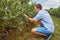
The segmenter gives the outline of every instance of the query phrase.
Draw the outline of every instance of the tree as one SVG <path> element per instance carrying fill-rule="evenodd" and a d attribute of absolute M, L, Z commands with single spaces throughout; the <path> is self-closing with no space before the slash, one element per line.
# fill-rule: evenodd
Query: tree
<path fill-rule="evenodd" d="M 13 27 L 13 28 L 20 27 L 22 29 L 20 26 L 24 27 L 24 26 L 28 25 L 32 26 L 30 24 L 24 16 L 23 14 L 27 14 L 28 16 L 33 17 L 35 15 L 34 12 L 34 4 L 30 5 L 28 4 L 29 0 L 0 0 L 0 28 L 3 28 L 4 29 L 8 27 L 8 28 Z"/>

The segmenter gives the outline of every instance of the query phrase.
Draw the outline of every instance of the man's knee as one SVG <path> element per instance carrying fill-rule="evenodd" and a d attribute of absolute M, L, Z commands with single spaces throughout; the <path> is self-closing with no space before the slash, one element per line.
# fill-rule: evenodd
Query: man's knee
<path fill-rule="evenodd" d="M 36 28 L 34 28 L 30 31 L 33 33 L 36 32 Z"/>

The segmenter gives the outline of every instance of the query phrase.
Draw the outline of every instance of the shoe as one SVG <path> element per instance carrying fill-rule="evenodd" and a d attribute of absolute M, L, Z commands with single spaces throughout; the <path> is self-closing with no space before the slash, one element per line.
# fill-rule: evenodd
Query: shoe
<path fill-rule="evenodd" d="M 51 34 L 46 37 L 45 38 L 44 40 L 48 40 L 53 36 Z"/>

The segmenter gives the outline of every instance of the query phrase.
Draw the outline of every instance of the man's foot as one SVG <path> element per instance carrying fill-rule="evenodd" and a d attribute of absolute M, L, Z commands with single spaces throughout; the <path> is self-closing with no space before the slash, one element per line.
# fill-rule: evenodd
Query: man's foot
<path fill-rule="evenodd" d="M 49 40 L 52 36 L 53 35 L 48 35 L 47 38 L 46 36 L 44 40 Z"/>

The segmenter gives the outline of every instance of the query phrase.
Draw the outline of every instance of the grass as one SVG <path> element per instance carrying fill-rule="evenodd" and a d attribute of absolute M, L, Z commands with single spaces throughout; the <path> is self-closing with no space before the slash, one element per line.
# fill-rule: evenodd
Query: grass
<path fill-rule="evenodd" d="M 10 32 L 8 36 L 7 35 L 7 40 L 43 40 L 43 37 L 41 36 L 34 35 L 30 32 L 31 28 L 32 27 L 27 27 L 25 28 L 27 29 L 22 32 L 13 30 L 12 32 L 10 29 Z M 52 17 L 54 22 L 55 28 L 55 32 L 53 34 L 52 38 L 49 40 L 60 40 L 60 19 L 53 16 Z"/>
<path fill-rule="evenodd" d="M 52 17 L 55 25 L 55 31 L 51 40 L 60 40 L 60 19 L 55 17 Z"/>

